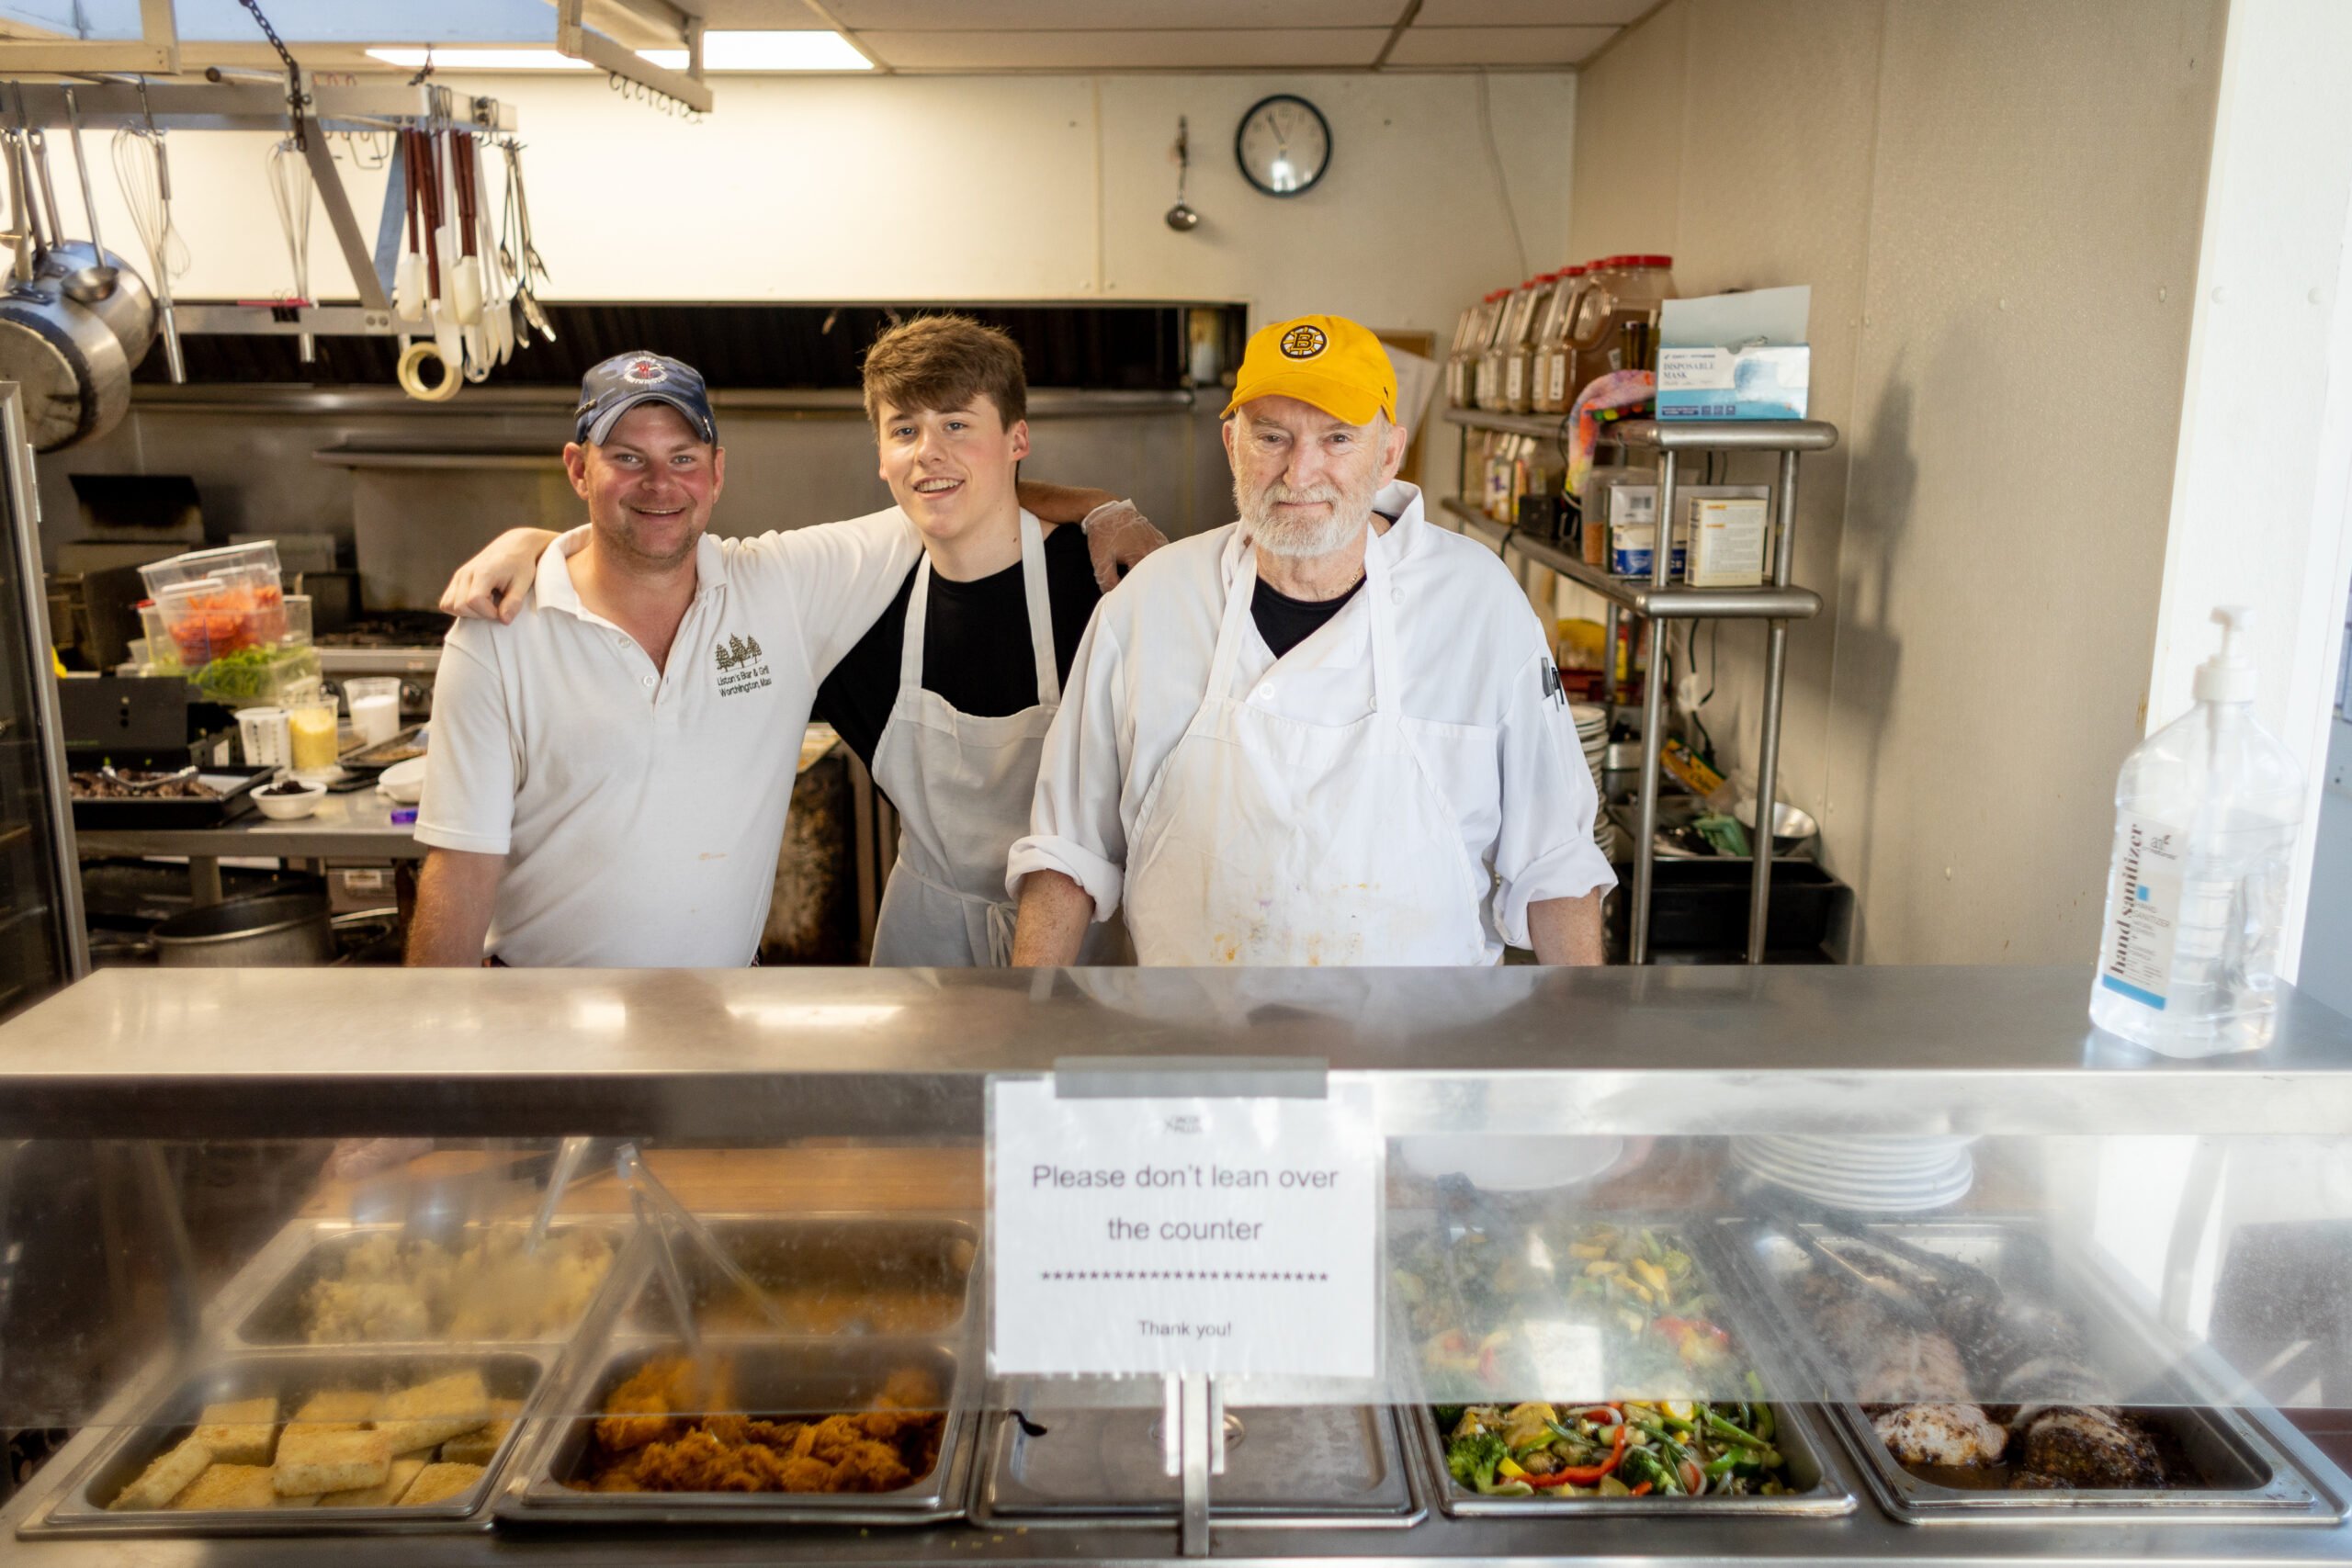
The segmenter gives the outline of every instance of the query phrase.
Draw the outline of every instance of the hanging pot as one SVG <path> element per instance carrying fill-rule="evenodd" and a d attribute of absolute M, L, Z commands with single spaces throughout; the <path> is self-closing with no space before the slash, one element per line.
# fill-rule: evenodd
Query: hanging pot
<path fill-rule="evenodd" d="M 21 141 L 12 140 L 7 161 L 17 209 L 40 251 L 28 279 L 13 277 L 0 302 L 0 380 L 14 380 L 23 388 L 29 438 L 37 452 L 51 451 L 102 434 L 127 412 L 131 365 L 121 342 L 100 316 L 63 297 L 58 278 L 39 276 L 51 251 L 39 217 L 39 191 Z M 33 140 L 31 157 L 41 157 L 40 141 Z M 42 186 L 48 183 L 45 163 L 40 169 Z"/>
<path fill-rule="evenodd" d="M 13 286 L 0 299 L 0 381 L 15 381 L 23 387 L 29 437 L 37 452 L 49 452 L 102 434 L 123 417 L 130 400 L 130 367 L 122 344 L 100 316 L 62 297 L 53 279 Z"/>
<path fill-rule="evenodd" d="M 109 294 L 95 302 L 78 302 L 104 321 L 121 344 L 129 366 L 135 369 L 152 348 L 158 333 L 158 315 L 154 297 L 145 282 L 119 253 L 107 252 L 104 262 L 115 270 L 115 287 Z M 61 281 L 93 266 L 100 259 L 96 245 L 85 241 L 65 241 L 51 248 L 39 269 L 41 276 Z"/>

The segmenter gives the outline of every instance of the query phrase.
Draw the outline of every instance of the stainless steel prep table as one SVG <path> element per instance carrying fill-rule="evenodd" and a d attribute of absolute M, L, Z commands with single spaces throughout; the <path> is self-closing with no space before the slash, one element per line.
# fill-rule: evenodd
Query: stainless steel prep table
<path fill-rule="evenodd" d="M 1384 1134 L 1544 1131 L 1710 1141 L 1729 1132 L 1973 1133 L 1996 1141 L 2134 1136 L 2344 1141 L 2352 1123 L 2352 1021 L 2288 994 L 2277 1044 L 2256 1057 L 2177 1064 L 2115 1051 L 2089 1036 L 2079 969 L 1737 969 L 1734 970 L 1223 972 L 673 971 L 667 972 L 107 972 L 0 1026 L 0 1137 L 214 1138 L 372 1135 L 531 1138 L 574 1133 L 750 1145 L 865 1139 L 977 1148 L 989 1075 L 1047 1071 L 1062 1057 L 1313 1056 L 1373 1081 Z M 1410 1529 L 1218 1531 L 1213 1557 L 1230 1562 L 1511 1561 L 1969 1562 L 2352 1562 L 2352 1524 L 2018 1521 L 1956 1529 L 1901 1524 L 1875 1505 L 1852 1451 L 1833 1444 L 1822 1462 L 1861 1504 L 1841 1517 L 1453 1518 L 1434 1508 Z M 333 1556 L 355 1568 L 418 1563 L 1182 1562 L 1171 1529 L 1110 1520 L 1070 1530 L 956 1522 L 914 1529 L 648 1527 L 333 1540 Z M 134 1382 L 0 1516 L 10 1557 L 40 1565 L 309 1564 L 329 1549 L 322 1540 L 15 1540 L 13 1533 L 153 1391 Z M 2344 1510 L 2352 1484 L 2308 1441 L 2267 1413 L 2265 1434 Z"/>

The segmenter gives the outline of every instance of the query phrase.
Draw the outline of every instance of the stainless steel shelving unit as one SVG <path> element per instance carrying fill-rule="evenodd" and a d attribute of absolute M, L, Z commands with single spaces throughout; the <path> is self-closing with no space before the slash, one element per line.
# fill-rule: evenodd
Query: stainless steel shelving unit
<path fill-rule="evenodd" d="M 1626 611 L 1652 622 L 1654 645 L 1647 669 L 1643 703 L 1643 761 L 1632 856 L 1634 874 L 1628 955 L 1635 964 L 1647 963 L 1664 712 L 1664 663 L 1654 648 L 1659 623 L 1676 619 L 1758 619 L 1768 626 L 1767 668 L 1758 767 L 1760 800 L 1765 803 L 1755 837 L 1747 963 L 1764 961 L 1771 871 L 1770 803 L 1775 802 L 1788 623 L 1817 615 L 1823 603 L 1816 592 L 1792 583 L 1798 455 L 1830 450 L 1838 439 L 1836 426 L 1818 421 L 1623 421 L 1607 427 L 1606 442 L 1631 450 L 1658 453 L 1661 538 L 1648 582 L 1614 576 L 1543 540 L 1523 538 L 1453 498 L 1442 501 L 1444 511 L 1504 550 L 1562 575 L 1602 597 L 1609 604 L 1603 649 L 1614 651 L 1618 616 Z M 1776 453 L 1781 460 L 1774 492 L 1777 528 L 1770 584 L 1754 588 L 1709 589 L 1677 586 L 1669 582 L 1671 522 L 1679 464 L 1682 456 L 1738 452 Z M 1444 417 L 1464 430 L 1495 431 L 1545 439 L 1558 438 L 1562 419 L 1450 408 Z"/>

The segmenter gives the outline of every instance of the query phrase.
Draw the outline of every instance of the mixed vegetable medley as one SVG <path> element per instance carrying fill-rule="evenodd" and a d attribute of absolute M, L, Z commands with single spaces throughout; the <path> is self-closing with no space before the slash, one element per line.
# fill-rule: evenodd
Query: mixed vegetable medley
<path fill-rule="evenodd" d="M 1604 1402 L 1563 1409 L 1541 1401 L 1501 1406 L 1439 1407 L 1437 1419 L 1447 1435 L 1446 1467 L 1458 1486 L 1487 1495 L 1609 1496 L 1783 1495 L 1791 1490 L 1781 1456 L 1773 1444 L 1778 1424 L 1772 1406 L 1761 1401 L 1726 1404 L 1703 1401 Z"/>
<path fill-rule="evenodd" d="M 1618 1496 L 1774 1495 L 1794 1491 L 1775 1439 L 1780 1424 L 1755 1371 L 1744 1366 L 1730 1335 L 1714 1321 L 1717 1303 L 1689 1253 L 1655 1231 L 1588 1222 L 1554 1235 L 1465 1228 L 1450 1242 L 1430 1235 L 1404 1251 L 1396 1279 L 1434 1386 L 1449 1391 L 1493 1390 L 1498 1396 L 1537 1391 L 1549 1376 L 1529 1348 L 1532 1325 L 1580 1334 L 1603 1346 L 1609 1389 L 1582 1401 L 1442 1404 L 1436 1411 L 1450 1473 L 1460 1487 L 1487 1495 Z M 1697 1397 L 1744 1387 L 1750 1396 L 1737 1402 Z"/>

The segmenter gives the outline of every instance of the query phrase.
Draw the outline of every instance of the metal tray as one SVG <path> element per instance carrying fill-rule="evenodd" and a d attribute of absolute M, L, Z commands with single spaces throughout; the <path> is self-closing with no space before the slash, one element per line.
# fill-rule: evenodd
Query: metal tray
<path fill-rule="evenodd" d="M 2340 1518 L 2340 1506 L 2318 1491 L 2260 1430 L 2255 1414 L 2197 1404 L 2198 1392 L 2163 1331 L 2093 1274 L 2057 1255 L 2031 1221 L 1973 1221 L 1872 1225 L 1894 1239 L 1974 1265 L 2005 1284 L 2027 1282 L 2077 1323 L 2094 1353 L 2114 1359 L 2122 1381 L 2144 1376 L 2145 1404 L 2126 1402 L 2127 1410 L 2199 1472 L 2202 1484 L 2161 1489 L 1981 1490 L 1950 1486 L 1916 1473 L 1897 1461 L 1875 1433 L 1864 1407 L 1849 1400 L 1828 1400 L 1831 1418 L 1877 1499 L 1897 1519 L 1917 1524 L 2035 1519 L 2145 1523 L 2156 1520 L 2329 1525 Z M 1771 1225 L 1739 1220 L 1726 1224 L 1744 1273 L 1759 1277 L 1790 1337 L 1818 1360 L 1831 1352 L 1805 1329 L 1807 1315 L 1787 1286 L 1813 1266 L 1797 1245 Z M 1838 1382 L 1826 1366 L 1815 1366 L 1824 1390 Z M 1834 1246 L 1836 1233 L 1808 1228 Z"/>
<path fill-rule="evenodd" d="M 423 1353 L 321 1349 L 234 1355 L 180 1381 L 96 1453 L 43 1518 L 20 1529 L 26 1537 L 52 1533 L 172 1536 L 319 1535 L 488 1529 L 491 1500 L 495 1495 L 554 1362 L 550 1352 L 486 1346 Z M 191 1433 L 204 1404 L 274 1393 L 288 1406 L 318 1390 L 345 1386 L 398 1386 L 478 1366 L 493 1397 L 520 1400 L 525 1407 L 477 1486 L 444 1503 L 413 1506 L 113 1512 L 106 1506 L 149 1462 Z"/>
<path fill-rule="evenodd" d="M 275 768 L 247 769 L 222 767 L 204 769 L 198 778 L 222 793 L 216 798 L 161 797 L 94 797 L 69 794 L 74 825 L 79 831 L 181 829 L 217 826 L 254 811 L 253 790 L 271 781 Z"/>
<path fill-rule="evenodd" d="M 1815 1410 L 1774 1397 L 1770 1401 L 1781 1427 L 1775 1439 L 1801 1492 L 1779 1496 L 1623 1497 L 1491 1497 L 1460 1491 L 1444 1467 L 1444 1441 L 1430 1403 L 1414 1406 L 1404 1417 L 1424 1486 L 1447 1516 L 1458 1517 L 1569 1516 L 1588 1514 L 1650 1516 L 1839 1516 L 1856 1508 L 1855 1495 L 1824 1460 L 1829 1450 Z M 1739 1298 L 1723 1289 L 1725 1281 L 1740 1277 L 1719 1258 L 1705 1228 L 1674 1223 L 1676 1218 L 1594 1213 L 1580 1221 L 1657 1231 L 1690 1255 L 1702 1283 L 1724 1304 L 1716 1318 L 1771 1392 L 1782 1386 L 1777 1375 L 1786 1358 L 1751 1318 L 1731 1310 Z M 1404 1234 L 1435 1225 L 1433 1214 L 1405 1226 Z M 1408 1327 L 1400 1321 L 1393 1330 L 1413 1343 Z"/>
<path fill-rule="evenodd" d="M 1220 1527 L 1407 1526 L 1424 1517 L 1414 1497 L 1391 1413 L 1386 1407 L 1332 1404 L 1228 1408 L 1226 1472 L 1209 1484 L 1211 1519 Z M 1165 1473 L 1160 1411 L 1146 1408 L 1075 1408 L 1035 1401 L 996 1417 L 976 1517 L 1005 1523 L 1097 1524 L 1114 1519 L 1176 1520 L 1182 1506 L 1181 1481 Z"/>
<path fill-rule="evenodd" d="M 421 723 L 405 727 L 392 737 L 353 750 L 339 759 L 340 765 L 348 770 L 366 770 L 378 773 L 402 761 L 413 760 L 407 753 L 413 748 L 413 756 L 423 756 L 426 751 L 417 744 L 417 737 L 427 726 Z"/>
<path fill-rule="evenodd" d="M 1852 1512 L 1856 1497 L 1823 1461 L 1828 1448 L 1812 1408 L 1771 1401 L 1778 1427 L 1773 1441 L 1785 1458 L 1790 1477 L 1803 1490 L 1783 1495 L 1590 1497 L 1496 1497 L 1461 1492 L 1445 1468 L 1443 1438 L 1432 1410 L 1426 1405 L 1414 1408 L 1407 1421 L 1421 1468 L 1422 1482 L 1445 1513 L 1453 1517 L 1575 1516 L 1710 1516 L 1718 1515 L 1834 1517 Z"/>
<path fill-rule="evenodd" d="M 789 1340 L 707 1337 L 703 1348 L 733 1362 L 737 1404 L 749 1413 L 773 1416 L 854 1411 L 866 1407 L 890 1372 L 911 1363 L 929 1370 L 948 1395 L 939 1459 L 928 1474 L 895 1492 L 872 1494 L 607 1493 L 576 1489 L 567 1483 L 582 1470 L 590 1455 L 596 1416 L 612 1390 L 652 1357 L 680 1353 L 676 1341 L 635 1339 L 616 1345 L 569 1392 L 570 1418 L 543 1420 L 541 1434 L 521 1468 L 521 1482 L 496 1509 L 500 1519 L 515 1523 L 744 1525 L 756 1523 L 922 1524 L 963 1517 L 968 1472 L 965 1461 L 971 1424 L 958 1382 L 959 1359 L 955 1348 L 933 1340 Z"/>
<path fill-rule="evenodd" d="M 979 1235 L 969 1220 L 947 1216 L 854 1215 L 748 1216 L 698 1216 L 740 1265 L 775 1297 L 794 1322 L 787 1333 L 820 1337 L 956 1337 L 966 1324 Z M 673 1248 L 683 1280 L 705 1334 L 778 1333 L 698 1249 L 683 1242 Z M 679 1328 L 655 1270 L 650 1244 L 632 1280 L 621 1317 L 624 1333 L 672 1336 Z M 902 1293 L 899 1306 L 883 1312 L 878 1307 L 893 1291 Z"/>
<path fill-rule="evenodd" d="M 339 1276 L 345 1257 L 356 1246 L 378 1235 L 402 1236 L 402 1226 L 320 1222 L 295 1226 L 304 1234 L 283 1256 L 274 1243 L 266 1258 L 255 1258 L 255 1269 L 266 1267 L 269 1272 L 242 1293 L 234 1283 L 222 1295 L 233 1316 L 232 1341 L 255 1348 L 311 1346 L 303 1330 L 302 1297 L 314 1282 L 332 1272 Z M 611 1244 L 614 1256 L 602 1281 L 568 1322 L 527 1339 L 482 1341 L 486 1343 L 558 1344 L 571 1338 L 613 1289 L 621 1274 L 630 1237 L 624 1227 L 591 1221 L 559 1222 L 549 1229 L 551 1237 L 582 1228 L 603 1230 Z M 487 1227 L 522 1232 L 523 1222 L 465 1227 L 435 1239 L 460 1245 Z M 355 1347 L 401 1344 L 441 1345 L 444 1340 L 428 1338 L 415 1341 L 373 1340 L 346 1342 Z M 254 1303 L 240 1308 L 239 1299 Z"/>

